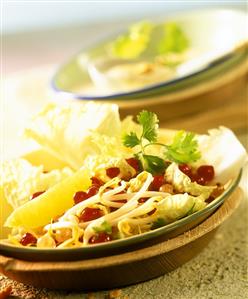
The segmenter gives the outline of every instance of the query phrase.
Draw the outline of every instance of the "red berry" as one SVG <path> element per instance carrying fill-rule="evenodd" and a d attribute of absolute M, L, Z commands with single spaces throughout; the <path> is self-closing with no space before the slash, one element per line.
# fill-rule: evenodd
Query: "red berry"
<path fill-rule="evenodd" d="M 200 176 L 197 174 L 195 176 L 194 174 L 193 181 L 194 181 L 201 185 L 205 185 L 206 183 L 206 181 L 204 177 Z"/>
<path fill-rule="evenodd" d="M 92 244 L 107 242 L 112 240 L 112 237 L 108 234 L 104 232 L 101 232 L 95 235 L 90 238 L 89 243 Z"/>
<path fill-rule="evenodd" d="M 156 209 L 154 209 L 152 210 L 146 214 L 150 215 L 149 216 L 155 213 Z"/>
<path fill-rule="evenodd" d="M 144 203 L 149 199 L 147 198 L 141 198 L 137 201 L 140 203 Z"/>
<path fill-rule="evenodd" d="M 186 164 L 180 164 L 179 167 L 180 170 L 185 174 L 190 177 L 192 176 L 192 170 L 190 166 Z"/>
<path fill-rule="evenodd" d="M 106 173 L 109 178 L 113 178 L 118 176 L 120 173 L 120 169 L 117 167 L 112 167 L 107 169 L 106 168 Z"/>
<path fill-rule="evenodd" d="M 155 175 L 153 179 L 153 182 L 151 184 L 151 189 L 155 191 L 158 191 L 161 186 L 165 183 L 164 175 Z"/>
<path fill-rule="evenodd" d="M 101 186 L 93 185 L 88 189 L 87 193 L 88 197 L 88 198 L 93 196 L 97 194 L 99 190 L 99 187 Z"/>
<path fill-rule="evenodd" d="M 26 246 L 30 244 L 35 244 L 37 243 L 37 239 L 32 234 L 28 233 L 27 233 L 25 234 L 24 234 L 20 242 L 23 246 Z"/>
<path fill-rule="evenodd" d="M 204 201 L 209 204 L 210 203 L 215 199 L 214 197 L 210 195 L 210 197 L 209 198 Z"/>
<path fill-rule="evenodd" d="M 120 200 L 115 200 L 115 202 L 120 203 L 126 203 L 128 201 L 126 199 L 122 199 Z"/>
<path fill-rule="evenodd" d="M 138 159 L 134 158 L 128 158 L 130 159 L 126 159 L 126 162 L 138 172 L 139 170 L 139 163 Z"/>
<path fill-rule="evenodd" d="M 200 166 L 197 170 L 197 174 L 205 179 L 206 182 L 208 182 L 212 180 L 213 180 L 215 174 L 214 169 L 214 167 L 210 165 L 204 165 Z"/>
<path fill-rule="evenodd" d="M 31 200 L 37 197 L 45 192 L 46 191 L 38 191 L 40 192 L 36 192 L 33 194 L 32 195 L 30 200 Z"/>
<path fill-rule="evenodd" d="M 82 191 L 79 191 L 75 193 L 73 197 L 74 203 L 77 204 L 87 199 L 88 198 L 88 194 L 86 192 Z"/>
<path fill-rule="evenodd" d="M 88 192 L 80 191 L 76 192 L 73 197 L 74 203 L 77 204 L 80 202 L 81 202 L 93 196 L 98 193 L 99 189 L 100 186 L 98 185 L 93 185 L 86 191 Z"/>
<path fill-rule="evenodd" d="M 94 220 L 102 216 L 103 216 L 103 214 L 102 210 L 94 208 L 90 208 L 86 207 L 81 213 L 79 217 L 79 221 L 85 222 Z"/>
<path fill-rule="evenodd" d="M 124 203 L 124 204 L 128 201 L 125 199 L 121 199 L 123 200 L 115 200 L 114 202 L 120 203 Z M 115 207 L 114 207 L 110 207 L 110 212 L 114 212 L 115 211 L 119 209 Z"/>
<path fill-rule="evenodd" d="M 117 193 L 118 194 L 125 194 L 126 192 L 124 190 Z M 118 185 L 120 185 L 119 182 Z"/>
<path fill-rule="evenodd" d="M 97 185 L 102 186 L 104 184 L 101 180 L 96 177 L 91 177 L 92 185 Z"/>

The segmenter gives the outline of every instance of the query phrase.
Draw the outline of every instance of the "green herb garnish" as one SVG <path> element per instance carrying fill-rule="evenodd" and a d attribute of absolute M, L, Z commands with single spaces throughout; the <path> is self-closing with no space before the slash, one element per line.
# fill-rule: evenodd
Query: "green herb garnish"
<path fill-rule="evenodd" d="M 175 136 L 171 145 L 166 145 L 166 150 L 165 154 L 167 159 L 171 161 L 173 161 L 177 163 L 188 163 L 197 161 L 201 156 L 200 152 L 198 150 L 198 144 L 196 139 L 195 141 L 195 134 L 191 132 L 187 133 L 183 131 L 179 131 Z"/>
<path fill-rule="evenodd" d="M 167 161 L 179 163 L 188 163 L 197 161 L 201 156 L 198 150 L 198 144 L 196 139 L 195 141 L 195 134 L 190 132 L 180 131 L 176 133 L 171 145 L 166 145 L 161 143 L 157 143 L 158 125 L 159 121 L 155 113 L 149 112 L 144 110 L 139 113 L 137 117 L 138 122 L 142 128 L 142 132 L 140 136 L 139 136 L 134 132 L 124 135 L 123 140 L 123 144 L 127 147 L 133 148 L 138 146 L 140 150 L 136 154 L 135 152 L 135 157 L 139 160 L 144 170 L 146 170 L 153 174 L 158 173 L 162 173 L 168 165 Z M 155 145 L 165 147 L 164 159 L 160 157 L 152 155 L 147 155 L 145 152 L 146 148 L 151 145 Z"/>
<path fill-rule="evenodd" d="M 136 146 L 136 145 L 140 145 L 140 140 L 137 136 L 136 133 L 132 132 L 129 132 L 131 133 L 125 135 L 123 139 L 123 143 L 126 147 L 130 147 L 132 148 Z"/>
<path fill-rule="evenodd" d="M 143 154 L 141 158 L 143 160 L 141 161 L 144 169 L 153 174 L 163 173 L 166 167 L 167 166 L 168 166 L 164 160 L 157 156 L 151 155 L 147 155 Z"/>
<path fill-rule="evenodd" d="M 142 125 L 143 130 L 142 132 L 141 139 L 145 139 L 151 142 L 155 142 L 157 140 L 157 136 L 158 126 L 159 121 L 156 114 L 154 113 L 143 110 L 142 112 L 138 114 L 137 119 L 137 120 L 140 125 Z"/>
<path fill-rule="evenodd" d="M 104 221 L 101 225 L 97 227 L 93 227 L 93 228 L 96 233 L 105 232 L 108 234 L 111 234 L 112 232 L 112 226 L 106 221 Z"/>
<path fill-rule="evenodd" d="M 142 132 L 139 138 L 135 132 L 131 132 L 123 137 L 123 142 L 125 146 L 133 148 L 133 147 L 138 146 L 140 147 L 140 151 L 135 154 L 136 158 L 138 158 L 143 168 L 144 169 L 152 173 L 157 173 L 162 172 L 165 168 L 165 161 L 159 157 L 151 155 L 145 155 L 145 148 L 149 145 L 153 144 L 157 140 L 157 136 L 158 124 L 159 121 L 155 113 L 149 112 L 144 110 L 138 114 L 137 119 L 138 123 L 142 126 Z"/>

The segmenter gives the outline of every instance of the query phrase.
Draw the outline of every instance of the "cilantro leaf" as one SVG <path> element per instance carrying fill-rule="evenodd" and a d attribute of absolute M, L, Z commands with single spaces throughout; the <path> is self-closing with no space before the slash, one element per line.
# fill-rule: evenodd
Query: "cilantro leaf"
<path fill-rule="evenodd" d="M 183 131 L 179 131 L 175 136 L 171 145 L 166 145 L 167 150 L 165 154 L 167 159 L 171 161 L 173 161 L 177 163 L 185 163 L 194 162 L 198 160 L 201 156 L 200 152 L 198 150 L 198 144 L 196 139 L 195 141 L 195 134 L 191 132 L 187 133 Z"/>
<path fill-rule="evenodd" d="M 93 227 L 93 228 L 96 233 L 105 232 L 109 234 L 113 233 L 112 232 L 112 226 L 106 221 L 104 221 L 101 225 L 97 227 Z"/>
<path fill-rule="evenodd" d="M 137 119 L 140 125 L 142 125 L 143 128 L 142 137 L 146 138 L 147 140 L 151 142 L 155 142 L 157 139 L 157 135 L 158 125 L 159 121 L 156 114 L 155 113 L 143 110 L 138 114 Z"/>
<path fill-rule="evenodd" d="M 131 132 L 129 133 L 131 134 L 128 134 L 124 135 L 123 140 L 123 144 L 127 147 L 131 147 L 131 148 L 135 146 L 140 144 L 140 141 L 136 134 L 137 133 Z"/>
<path fill-rule="evenodd" d="M 137 119 L 142 128 L 142 133 L 139 138 L 135 132 L 128 133 L 124 136 L 123 141 L 124 145 L 132 148 L 139 145 L 140 150 L 133 155 L 139 160 L 139 162 L 143 169 L 153 174 L 162 173 L 168 166 L 168 162 L 184 163 L 188 163 L 197 161 L 201 156 L 201 155 L 198 149 L 198 144 L 195 138 L 195 134 L 190 132 L 180 131 L 175 135 L 172 144 L 168 145 L 156 142 L 157 138 L 158 125 L 159 121 L 156 114 L 154 113 L 143 110 L 138 114 Z M 158 156 L 151 155 L 147 155 L 145 152 L 146 148 L 152 145 L 161 146 L 166 148 L 165 157 L 166 161 Z"/>
<path fill-rule="evenodd" d="M 149 172 L 153 174 L 156 174 L 164 172 L 165 168 L 166 168 L 166 164 L 164 160 L 158 157 L 159 156 L 147 155 L 143 154 L 142 159 L 143 168 Z"/>

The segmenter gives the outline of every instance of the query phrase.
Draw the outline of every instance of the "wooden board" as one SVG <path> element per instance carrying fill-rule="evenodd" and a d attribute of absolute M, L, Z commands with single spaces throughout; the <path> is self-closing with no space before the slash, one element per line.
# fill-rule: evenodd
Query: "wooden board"
<path fill-rule="evenodd" d="M 133 251 L 112 256 L 71 262 L 36 262 L 24 261 L 4 256 L 0 256 L 0 271 L 5 275 L 15 280 L 38 287 L 43 287 L 55 289 L 88 290 L 94 290 L 114 288 L 137 283 L 157 277 L 175 269 L 194 257 L 206 246 L 213 237 L 216 230 L 234 211 L 238 206 L 243 196 L 242 190 L 239 187 L 224 203 L 218 210 L 202 223 L 193 229 L 177 237 L 148 247 Z"/>

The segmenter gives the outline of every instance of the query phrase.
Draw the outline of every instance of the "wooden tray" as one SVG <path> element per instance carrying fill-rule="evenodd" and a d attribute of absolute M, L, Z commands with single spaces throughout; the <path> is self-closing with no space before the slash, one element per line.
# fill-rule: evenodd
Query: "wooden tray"
<path fill-rule="evenodd" d="M 191 259 L 199 253 L 209 242 L 213 237 L 219 225 L 223 223 L 233 212 L 238 207 L 243 195 L 242 189 L 237 188 L 218 210 L 202 223 L 193 229 L 175 238 L 144 248 L 130 252 L 112 256 L 69 262 L 36 262 L 24 261 L 4 256 L 0 256 L 0 271 L 5 275 L 15 280 L 38 287 L 43 287 L 55 289 L 86 290 L 95 290 L 115 288 L 124 286 L 148 280 L 157 277 L 175 269 Z"/>

